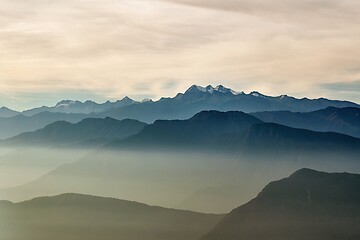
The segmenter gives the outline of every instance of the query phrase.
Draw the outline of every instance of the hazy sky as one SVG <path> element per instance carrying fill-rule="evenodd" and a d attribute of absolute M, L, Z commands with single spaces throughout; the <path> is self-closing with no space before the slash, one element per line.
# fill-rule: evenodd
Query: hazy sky
<path fill-rule="evenodd" d="M 289 94 L 299 97 L 325 97 L 351 100 L 360 102 L 360 0 L 153 0 L 0 0 L 0 103 L 19 110 L 43 104 L 51 105 L 61 99 L 92 99 L 101 101 L 117 99 L 127 95 L 138 100 L 149 97 L 172 96 L 192 85 L 222 84 L 244 92 L 255 90 L 271 95 Z"/>

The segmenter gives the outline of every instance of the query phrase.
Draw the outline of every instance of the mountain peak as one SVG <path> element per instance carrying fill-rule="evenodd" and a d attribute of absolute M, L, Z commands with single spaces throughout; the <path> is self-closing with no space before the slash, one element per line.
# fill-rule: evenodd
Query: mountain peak
<path fill-rule="evenodd" d="M 290 175 L 290 178 L 304 177 L 308 177 L 308 176 L 321 174 L 321 172 L 311 169 L 307 168 L 302 168 L 304 169 L 301 169 L 297 171 Z"/>
<path fill-rule="evenodd" d="M 234 95 L 242 94 L 244 92 L 238 92 L 233 90 L 229 88 L 224 87 L 223 85 L 219 85 L 215 87 L 214 87 L 211 85 L 204 87 L 196 85 L 192 85 L 185 93 L 197 93 L 201 92 L 202 93 L 209 93 L 211 94 L 216 92 L 217 93 L 222 93 L 226 94 L 230 93 Z"/>
<path fill-rule="evenodd" d="M 227 88 L 222 85 L 219 85 L 215 87 L 214 90 L 216 91 L 226 93 L 224 92 L 229 92 L 232 90 L 228 88 Z"/>
<path fill-rule="evenodd" d="M 306 192 L 318 192 L 319 194 L 313 196 L 313 202 L 321 203 L 328 202 L 336 203 L 346 199 L 348 202 L 353 194 L 348 188 L 356 186 L 358 190 L 360 188 L 356 185 L 360 182 L 360 175 L 345 173 L 330 173 L 318 171 L 306 168 L 303 168 L 293 173 L 287 178 L 268 184 L 259 195 L 259 199 L 265 200 L 265 202 L 274 201 L 278 204 L 283 204 L 289 201 L 301 201 L 307 202 Z M 352 199 L 352 201 L 360 199 L 360 195 L 356 195 L 356 199 Z M 278 194 L 281 190 L 282 194 Z"/>
<path fill-rule="evenodd" d="M 149 98 L 146 98 L 142 100 L 141 103 L 149 102 L 153 102 L 153 100 Z"/>
<path fill-rule="evenodd" d="M 207 89 L 204 87 L 202 87 L 197 85 L 193 85 L 184 93 L 188 93 L 201 92 L 207 92 Z M 209 84 L 208 88 L 210 86 Z"/>
<path fill-rule="evenodd" d="M 63 107 L 71 105 L 76 103 L 79 101 L 71 100 L 62 100 L 56 104 L 55 107 Z"/>
<path fill-rule="evenodd" d="M 249 94 L 255 97 L 267 97 L 265 95 L 261 94 L 262 93 L 255 91 L 253 91 Z"/>
<path fill-rule="evenodd" d="M 131 97 L 125 96 L 124 98 L 119 101 L 133 101 L 133 99 L 129 98 Z"/>
<path fill-rule="evenodd" d="M 0 117 L 11 117 L 16 115 L 20 113 L 18 112 L 4 106 L 0 108 Z"/>

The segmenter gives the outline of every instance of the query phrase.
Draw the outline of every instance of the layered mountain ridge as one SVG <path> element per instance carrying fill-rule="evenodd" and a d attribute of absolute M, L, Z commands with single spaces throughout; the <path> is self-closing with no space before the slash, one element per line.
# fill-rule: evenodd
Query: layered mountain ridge
<path fill-rule="evenodd" d="M 8 144 L 27 145 L 42 145 L 65 146 L 73 146 L 78 144 L 87 145 L 100 145 L 110 141 L 124 139 L 140 132 L 147 124 L 135 120 L 127 119 L 121 121 L 110 118 L 101 119 L 91 118 L 87 118 L 75 124 L 64 121 L 58 121 L 34 132 L 23 133 L 12 138 L 3 141 Z"/>
<path fill-rule="evenodd" d="M 136 102 L 128 97 L 124 97 L 123 99 L 115 101 L 116 102 L 107 101 L 104 103 L 97 103 L 93 101 L 89 100 L 83 102 L 76 100 L 62 100 L 52 107 L 44 106 L 36 108 L 23 111 L 22 114 L 26 116 L 32 116 L 39 113 L 43 112 L 64 113 L 78 113 L 85 114 L 105 112 L 106 111 L 114 108 L 118 108 L 136 103 Z"/>
<path fill-rule="evenodd" d="M 109 117 L 120 120 L 127 119 L 133 119 L 147 123 L 152 123 L 157 120 L 165 120 L 186 119 L 190 118 L 199 112 L 207 110 L 228 111 L 240 111 L 248 113 L 252 112 L 269 111 L 281 111 L 304 112 L 316 111 L 329 107 L 334 107 L 341 108 L 346 107 L 359 108 L 358 104 L 346 101 L 330 100 L 322 98 L 316 99 L 311 99 L 305 98 L 299 99 L 285 95 L 275 97 L 267 96 L 257 92 L 252 92 L 248 94 L 242 92 L 238 92 L 220 85 L 216 87 L 209 86 L 204 87 L 193 85 L 186 92 L 177 94 L 174 98 L 162 98 L 157 101 L 146 101 L 138 102 L 126 97 L 121 100 L 114 102 L 109 101 L 102 104 L 99 104 L 92 101 L 80 102 L 81 101 L 64 100 L 52 107 L 45 106 L 28 110 L 12 115 L 0 115 L 0 139 L 12 137 L 24 132 L 34 131 L 56 121 L 67 121 L 75 123 L 86 118 L 102 118 Z M 348 134 L 353 131 L 345 131 Z"/>
<path fill-rule="evenodd" d="M 341 108 L 329 107 L 324 109 L 306 113 L 285 111 L 275 111 L 259 112 L 250 114 L 266 122 L 272 122 L 291 127 L 306 129 L 315 131 L 328 132 L 336 132 L 345 134 L 356 137 L 360 137 L 360 108 L 351 107 Z"/>
<path fill-rule="evenodd" d="M 92 142 L 103 145 L 107 142 L 106 148 L 114 150 L 141 150 L 150 149 L 157 150 L 165 148 L 169 150 L 183 150 L 188 149 L 199 150 L 208 149 L 212 151 L 234 153 L 266 154 L 271 153 L 277 154 L 288 153 L 299 154 L 303 153 L 316 152 L 323 154 L 333 152 L 354 154 L 360 151 L 360 139 L 336 132 L 321 132 L 291 127 L 269 122 L 265 122 L 247 113 L 237 111 L 221 112 L 212 110 L 199 112 L 187 120 L 158 120 L 149 125 L 135 120 L 118 120 L 110 118 L 100 119 L 85 119 L 75 124 L 62 121 L 53 123 L 42 129 L 32 132 L 24 133 L 12 138 L 7 139 L 2 143 L 29 145 L 39 144 L 52 145 L 63 145 L 84 144 Z"/>
<path fill-rule="evenodd" d="M 4 117 L 6 118 L 10 117 L 13 117 L 19 114 L 19 112 L 13 110 L 6 107 L 1 107 L 0 110 L 0 117 Z"/>
<path fill-rule="evenodd" d="M 158 120 L 153 124 L 146 126 L 141 132 L 122 141 L 115 141 L 106 146 L 112 149 L 133 149 L 137 150 L 148 149 L 172 149 L 177 150 L 192 149 L 230 152 L 237 153 L 266 154 L 270 153 L 279 154 L 283 153 L 296 154 L 315 152 L 323 154 L 335 151 L 338 153 L 356 153 L 360 151 L 360 139 L 339 133 L 329 132 L 317 132 L 309 130 L 293 128 L 273 123 L 265 123 L 258 119 L 248 114 L 241 112 L 233 112 L 204 111 L 199 113 L 187 120 Z"/>

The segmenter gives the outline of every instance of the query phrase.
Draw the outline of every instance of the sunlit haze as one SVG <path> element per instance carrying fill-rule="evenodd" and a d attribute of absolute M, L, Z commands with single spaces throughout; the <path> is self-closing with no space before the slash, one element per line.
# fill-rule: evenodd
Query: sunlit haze
<path fill-rule="evenodd" d="M 360 102 L 360 46 L 360 2 L 356 0 L 295 0 L 291 1 L 279 0 L 272 1 L 246 0 L 104 0 L 0 0 L 0 105 L 20 110 L 42 105 L 52 105 L 62 99 L 95 100 L 100 102 L 119 99 L 127 95 L 137 100 L 148 98 L 158 99 L 163 96 L 172 96 L 187 89 L 192 84 L 207 85 L 223 84 L 236 90 L 248 92 L 255 90 L 270 95 L 288 94 L 298 97 L 324 97 Z"/>

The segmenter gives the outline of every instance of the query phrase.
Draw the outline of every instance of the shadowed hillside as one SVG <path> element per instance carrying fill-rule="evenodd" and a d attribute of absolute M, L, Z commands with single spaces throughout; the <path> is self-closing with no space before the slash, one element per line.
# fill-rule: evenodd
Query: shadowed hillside
<path fill-rule="evenodd" d="M 124 139 L 141 131 L 147 124 L 134 120 L 127 119 L 121 121 L 110 118 L 101 119 L 89 118 L 90 119 L 85 119 L 78 123 L 74 124 L 64 121 L 56 122 L 34 132 L 24 133 L 4 141 L 9 144 L 40 145 L 38 144 L 47 145 L 55 145 L 70 146 L 74 144 L 99 144 L 116 139 Z"/>
<path fill-rule="evenodd" d="M 202 238 L 202 240 L 288 240 L 313 239 L 323 240 L 354 239 L 358 239 L 360 235 L 360 175 L 356 174 L 340 173 L 329 173 L 319 172 L 308 169 L 303 169 L 296 172 L 289 177 L 269 184 L 264 189 L 257 197 L 246 204 L 234 210 L 230 213 L 218 224 L 215 229 Z"/>
<path fill-rule="evenodd" d="M 204 111 L 199 113 L 187 120 L 158 120 L 153 124 L 146 127 L 138 134 L 123 141 L 113 143 L 109 145 L 110 148 L 125 147 L 136 148 L 149 147 L 160 148 L 165 146 L 172 148 L 190 147 L 193 148 L 205 146 L 216 142 L 214 142 L 218 136 L 225 134 L 233 134 L 240 133 L 253 125 L 261 122 L 260 120 L 250 115 L 240 112 L 230 112 Z"/>
<path fill-rule="evenodd" d="M 64 194 L 53 197 L 43 197 L 24 202 L 14 204 L 6 201 L 0 202 L 0 238 L 3 240 L 16 240 L 20 239 L 37 240 L 55 240 L 59 239 L 76 240 L 96 240 L 101 239 L 108 240 L 112 239 L 141 240 L 166 240 L 170 239 L 177 240 L 196 240 L 215 225 L 223 215 L 204 214 L 187 211 L 183 211 L 149 206 L 144 204 L 116 199 L 74 194 Z"/>
<path fill-rule="evenodd" d="M 297 128 L 301 128 L 315 131 L 330 132 L 336 132 L 345 134 L 356 137 L 360 137 L 360 108 L 351 107 L 343 108 L 328 107 L 328 108 L 312 112 L 303 113 L 299 112 L 295 113 L 288 111 L 261 112 L 250 114 L 266 122 L 271 122 Z"/>
<path fill-rule="evenodd" d="M 353 156 L 360 151 L 360 139 L 343 134 L 328 132 L 318 132 L 302 129 L 293 128 L 273 123 L 263 123 L 254 125 L 240 134 L 226 136 L 221 139 L 221 143 L 230 149 L 235 149 L 256 155 L 272 153 L 277 154 L 289 154 L 289 155 L 310 153 L 322 155 L 333 154 L 339 154 L 344 156 L 349 154 Z"/>
<path fill-rule="evenodd" d="M 42 112 L 32 116 L 26 116 L 21 114 L 11 117 L 4 118 L 4 117 L 0 118 L 0 138 L 3 139 L 10 138 L 25 132 L 29 132 L 37 130 L 57 121 L 65 121 L 73 123 L 76 123 L 86 118 L 92 117 L 94 115 L 78 114 L 54 113 L 46 112 Z"/>
<path fill-rule="evenodd" d="M 19 114 L 19 112 L 13 110 L 6 107 L 1 107 L 0 110 L 0 118 L 6 118 L 15 116 Z"/>
<path fill-rule="evenodd" d="M 356 153 L 360 151 L 360 139 L 343 134 L 327 132 L 318 132 L 302 129 L 293 128 L 273 123 L 264 123 L 260 120 L 248 114 L 241 112 L 230 112 L 204 111 L 187 120 L 158 120 L 154 124 L 146 126 L 140 133 L 122 141 L 115 141 L 106 147 L 113 149 L 138 149 L 136 150 L 148 149 L 157 150 L 166 148 L 180 150 L 189 149 L 215 151 L 231 153 L 239 153 L 260 155 L 275 154 L 293 154 L 314 153 L 324 155 L 333 152 L 337 154 L 344 154 L 351 157 Z"/>

